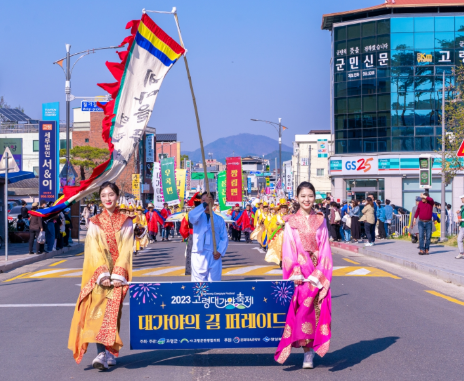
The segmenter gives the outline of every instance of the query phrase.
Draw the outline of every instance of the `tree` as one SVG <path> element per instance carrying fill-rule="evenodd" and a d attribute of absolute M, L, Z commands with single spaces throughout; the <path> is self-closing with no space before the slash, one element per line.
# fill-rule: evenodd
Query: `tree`
<path fill-rule="evenodd" d="M 445 151 L 441 158 L 444 158 L 443 170 L 445 174 L 445 182 L 448 184 L 456 175 L 460 171 L 464 171 L 464 161 L 456 155 L 464 138 L 464 67 L 462 64 L 456 68 L 455 71 L 456 86 L 451 85 L 451 76 L 445 77 L 445 133 Z M 436 90 L 437 108 L 441 109 L 442 95 L 442 89 Z M 439 147 L 436 151 L 441 153 L 442 140 L 441 136 L 438 140 Z M 442 122 L 442 115 L 440 115 L 440 126 Z"/>
<path fill-rule="evenodd" d="M 184 154 L 180 156 L 180 160 L 182 168 L 183 168 L 184 164 L 184 159 L 187 160 L 189 160 L 189 156 L 185 154 Z"/>
<path fill-rule="evenodd" d="M 86 169 L 93 169 L 103 162 L 108 159 L 110 153 L 108 149 L 104 148 L 100 148 L 89 146 L 76 146 L 70 150 L 70 161 L 73 166 L 79 167 L 80 171 L 80 180 L 85 180 L 86 176 Z M 66 157 L 66 149 L 60 149 L 60 157 Z M 60 159 L 60 163 L 66 163 L 66 158 Z"/>

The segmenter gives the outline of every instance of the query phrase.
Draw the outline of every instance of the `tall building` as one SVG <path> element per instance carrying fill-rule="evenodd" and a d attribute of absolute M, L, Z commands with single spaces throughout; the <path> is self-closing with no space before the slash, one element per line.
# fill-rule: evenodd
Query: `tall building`
<path fill-rule="evenodd" d="M 350 11 L 324 15 L 321 28 L 331 32 L 332 53 L 331 78 L 331 118 L 334 137 L 334 154 L 330 159 L 330 173 L 334 197 L 338 199 L 364 199 L 367 193 L 371 193 L 381 200 L 390 199 L 393 203 L 412 209 L 415 197 L 422 191 L 419 186 L 419 155 L 426 153 L 437 155 L 435 150 L 442 150 L 439 142 L 442 132 L 440 123 L 443 85 L 443 74 L 445 75 L 446 99 L 453 96 L 448 86 L 455 84 L 454 67 L 464 63 L 464 2 L 448 0 L 388 0 L 378 6 Z M 446 188 L 446 202 L 460 206 L 459 196 L 464 192 L 464 177 L 460 173 Z M 441 195 L 441 164 L 436 160 L 433 169 L 433 181 L 431 196 L 439 202 Z"/>

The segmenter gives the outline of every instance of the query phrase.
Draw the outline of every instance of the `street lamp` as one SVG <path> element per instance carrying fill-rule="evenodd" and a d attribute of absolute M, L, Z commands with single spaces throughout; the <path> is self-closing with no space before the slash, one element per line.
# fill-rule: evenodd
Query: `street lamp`
<path fill-rule="evenodd" d="M 283 183 L 282 178 L 282 148 L 281 150 L 282 144 L 282 138 L 281 140 L 282 134 L 282 127 L 285 131 L 288 127 L 282 126 L 281 122 L 281 118 L 279 118 L 279 123 L 271 122 L 270 121 L 254 119 L 250 119 L 251 121 L 268 123 L 269 124 L 273 125 L 274 127 L 277 131 L 279 135 L 279 162 L 280 176 L 279 176 L 281 185 L 281 187 Z M 277 175 L 276 178 L 277 180 Z"/>
<path fill-rule="evenodd" d="M 93 97 L 76 97 L 71 94 L 71 75 L 75 65 L 81 59 L 87 55 L 92 54 L 99 50 L 114 49 L 121 47 L 119 46 L 112 46 L 108 47 L 91 49 L 72 54 L 70 54 L 71 45 L 66 43 L 66 57 L 53 62 L 53 64 L 58 64 L 62 69 L 65 75 L 65 83 L 66 105 L 66 161 L 67 169 L 69 172 L 70 154 L 69 155 L 70 147 L 70 141 L 69 137 L 70 131 L 70 102 L 75 99 L 82 99 L 95 98 Z M 72 67 L 70 65 L 70 58 L 80 54 L 82 54 L 74 63 Z M 66 60 L 66 69 L 63 68 L 63 61 Z M 106 98 L 107 102 L 110 97 L 109 94 Z M 59 124 L 57 127 L 59 131 Z M 66 175 L 66 180 L 67 178 L 68 172 Z"/>

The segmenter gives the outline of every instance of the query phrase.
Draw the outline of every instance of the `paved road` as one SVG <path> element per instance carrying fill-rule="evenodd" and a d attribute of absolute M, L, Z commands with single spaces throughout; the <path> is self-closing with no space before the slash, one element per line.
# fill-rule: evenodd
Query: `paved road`
<path fill-rule="evenodd" d="M 92 380 L 96 379 L 127 380 L 161 379 L 178 380 L 286 380 L 290 378 L 305 377 L 313 379 L 362 380 L 400 380 L 404 379 L 437 380 L 461 380 L 464 373 L 463 349 L 464 339 L 464 297 L 448 300 L 440 296 L 442 290 L 431 281 L 427 286 L 403 276 L 400 271 L 373 264 L 364 256 L 348 257 L 334 253 L 334 278 L 332 284 L 333 305 L 332 342 L 330 351 L 323 359 L 316 357 L 314 370 L 301 370 L 302 357 L 301 350 L 294 350 L 283 367 L 273 361 L 273 349 L 144 351 L 131 351 L 128 346 L 128 308 L 123 308 L 121 337 L 126 344 L 121 353 L 118 366 L 104 375 L 90 367 L 91 362 L 96 353 L 94 346 L 90 347 L 81 364 L 76 366 L 67 345 L 68 333 L 74 304 L 78 295 L 83 256 L 62 256 L 31 265 L 0 276 L 0 346 L 1 380 Z M 134 258 L 134 280 L 159 281 L 186 280 L 182 273 L 185 245 L 181 243 L 164 243 L 158 242 Z M 224 262 L 224 280 L 249 279 L 279 279 L 280 269 L 263 261 L 264 255 L 257 246 L 243 243 L 231 243 Z M 463 294 L 457 286 L 453 294 Z"/>

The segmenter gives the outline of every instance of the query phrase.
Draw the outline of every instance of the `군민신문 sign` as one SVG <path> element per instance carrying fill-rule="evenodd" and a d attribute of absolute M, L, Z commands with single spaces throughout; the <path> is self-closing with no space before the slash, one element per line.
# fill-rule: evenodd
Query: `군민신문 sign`
<path fill-rule="evenodd" d="M 40 121 L 39 124 L 39 199 L 46 201 L 55 201 L 57 189 L 57 179 L 56 174 L 57 170 L 56 147 L 56 132 L 57 126 L 55 121 Z"/>
<path fill-rule="evenodd" d="M 283 333 L 287 313 L 294 290 L 293 281 L 233 281 L 231 282 L 210 282 L 204 283 L 186 282 L 164 283 L 131 283 L 130 288 L 130 347 L 135 350 L 158 349 L 237 348 L 266 347 L 277 347 Z"/>

